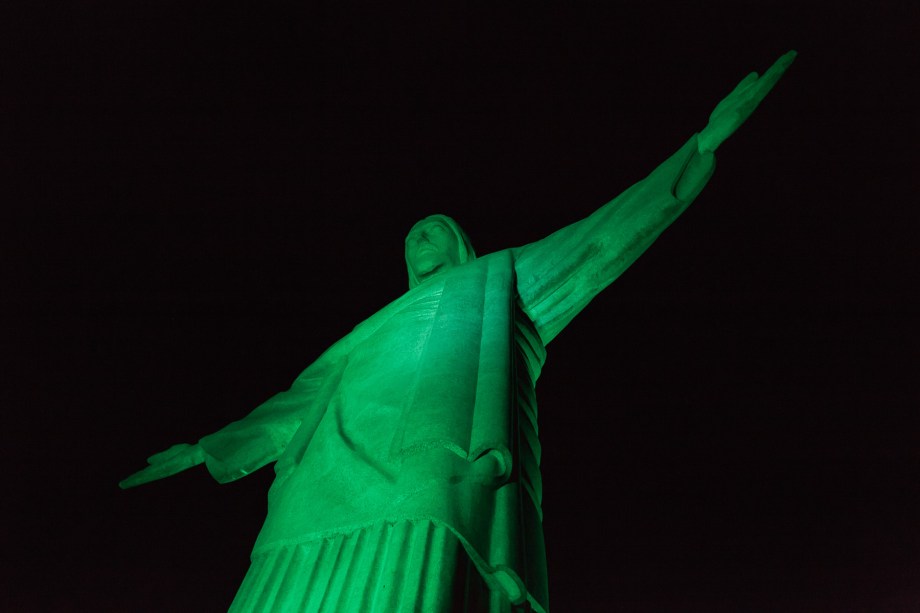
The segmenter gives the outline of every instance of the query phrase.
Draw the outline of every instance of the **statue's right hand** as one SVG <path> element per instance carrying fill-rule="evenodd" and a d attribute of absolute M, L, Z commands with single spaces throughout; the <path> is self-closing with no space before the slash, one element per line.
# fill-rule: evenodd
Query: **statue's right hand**
<path fill-rule="evenodd" d="M 125 489 L 174 475 L 204 462 L 205 456 L 204 450 L 198 444 L 190 445 L 185 443 L 174 445 L 166 450 L 151 456 L 147 459 L 148 466 L 119 482 L 119 487 Z"/>

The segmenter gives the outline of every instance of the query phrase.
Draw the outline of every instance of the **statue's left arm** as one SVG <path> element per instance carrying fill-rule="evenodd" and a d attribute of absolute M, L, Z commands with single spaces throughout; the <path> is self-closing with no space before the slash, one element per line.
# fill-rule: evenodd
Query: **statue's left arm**
<path fill-rule="evenodd" d="M 586 218 L 568 226 L 541 240 L 514 250 L 518 291 L 523 309 L 533 321 L 544 342 L 548 343 L 597 295 L 629 267 L 692 202 L 712 176 L 715 164 L 714 152 L 751 114 L 796 57 L 791 50 L 774 63 L 762 77 L 752 72 L 719 104 L 710 116 L 709 124 L 648 176 Z"/>

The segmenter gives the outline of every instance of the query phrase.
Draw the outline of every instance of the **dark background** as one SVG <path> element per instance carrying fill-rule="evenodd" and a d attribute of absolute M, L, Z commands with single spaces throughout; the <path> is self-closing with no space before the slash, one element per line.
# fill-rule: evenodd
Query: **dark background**
<path fill-rule="evenodd" d="M 528 243 L 584 216 L 642 177 L 705 125 L 710 110 L 749 71 L 763 69 L 793 47 L 801 56 L 748 123 L 720 149 L 717 173 L 693 207 L 642 258 L 552 343 L 539 392 L 551 602 L 555 612 L 895 612 L 920 610 L 920 424 L 917 383 L 917 136 L 918 12 L 916 2 L 576 2 L 273 2 L 141 0 L 6 4 L 0 10 L 0 111 L 2 171 L 0 226 L 3 515 L 3 611 L 222 611 L 232 599 L 263 517 L 271 469 L 220 487 L 201 468 L 138 489 L 121 492 L 115 485 L 154 452 L 213 431 L 282 389 L 327 346 L 406 289 L 402 239 L 414 220 L 436 211 L 452 215 L 467 229 L 480 253 Z"/>

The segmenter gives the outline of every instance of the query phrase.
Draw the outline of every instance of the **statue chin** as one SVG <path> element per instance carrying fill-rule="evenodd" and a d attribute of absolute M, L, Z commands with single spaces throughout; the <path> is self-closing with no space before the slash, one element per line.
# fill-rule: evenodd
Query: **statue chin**
<path fill-rule="evenodd" d="M 420 261 L 413 263 L 413 267 L 419 280 L 430 278 L 446 270 L 451 267 L 451 263 L 441 258 L 420 258 Z"/>

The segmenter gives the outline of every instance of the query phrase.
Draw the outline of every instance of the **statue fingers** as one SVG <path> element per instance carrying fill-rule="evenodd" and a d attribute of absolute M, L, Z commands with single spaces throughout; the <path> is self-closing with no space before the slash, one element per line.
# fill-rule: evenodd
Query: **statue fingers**
<path fill-rule="evenodd" d="M 191 445 L 183 443 L 180 443 L 172 446 L 165 450 L 152 455 L 146 459 L 149 464 L 158 464 L 166 461 L 191 447 Z"/>
<path fill-rule="evenodd" d="M 758 81 L 759 77 L 758 72 L 751 72 L 732 90 L 730 94 L 721 100 L 710 115 L 710 124 L 720 124 L 724 117 L 738 112 L 738 108 L 749 104 L 751 87 Z"/>
<path fill-rule="evenodd" d="M 122 489 L 125 489 L 174 475 L 193 467 L 202 462 L 196 454 L 182 454 L 170 458 L 164 461 L 158 461 L 135 473 L 120 482 L 119 485 Z"/>
<path fill-rule="evenodd" d="M 775 61 L 759 80 L 757 89 L 761 99 L 771 90 L 796 58 L 797 52 L 791 50 L 783 55 Z"/>
<path fill-rule="evenodd" d="M 148 466 L 148 467 L 132 474 L 118 483 L 119 487 L 122 489 L 128 489 L 163 477 L 157 475 L 158 471 L 154 470 L 155 466 Z"/>
<path fill-rule="evenodd" d="M 753 83 L 757 82 L 759 78 L 759 74 L 755 71 L 748 74 L 733 90 L 729 96 L 733 96 L 737 95 L 741 93 L 750 87 Z"/>
<path fill-rule="evenodd" d="M 765 74 L 765 76 L 773 72 L 777 72 L 781 75 L 793 62 L 797 56 L 797 52 L 794 50 L 790 50 L 778 58 Z"/>

